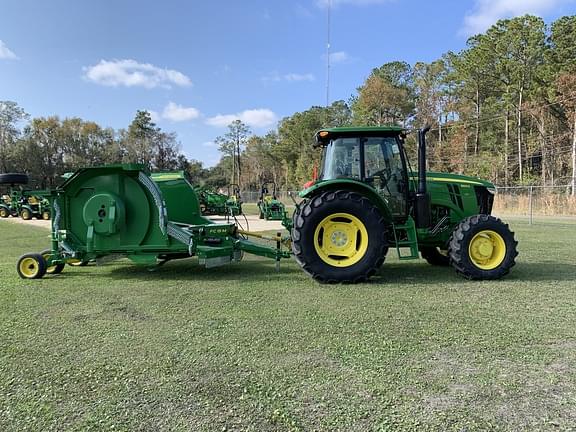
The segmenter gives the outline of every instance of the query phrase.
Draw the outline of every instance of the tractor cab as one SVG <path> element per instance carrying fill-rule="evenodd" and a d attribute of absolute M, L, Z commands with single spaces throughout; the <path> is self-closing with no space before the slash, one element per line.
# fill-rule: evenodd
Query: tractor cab
<path fill-rule="evenodd" d="M 322 169 L 319 177 L 320 181 L 348 179 L 364 183 L 374 189 L 385 202 L 392 216 L 395 221 L 405 221 L 408 215 L 408 172 L 404 150 L 402 129 L 397 127 L 381 128 L 367 128 L 339 128 L 323 130 L 316 134 L 317 145 L 323 147 Z"/>

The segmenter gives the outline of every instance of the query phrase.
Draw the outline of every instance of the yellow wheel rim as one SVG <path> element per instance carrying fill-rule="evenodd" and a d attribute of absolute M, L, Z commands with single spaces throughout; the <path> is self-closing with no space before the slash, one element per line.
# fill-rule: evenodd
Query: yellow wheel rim
<path fill-rule="evenodd" d="M 314 235 L 314 245 L 316 252 L 321 259 L 328 264 L 337 267 L 348 267 L 354 265 L 365 256 L 368 246 L 368 233 L 364 224 L 355 216 L 345 213 L 335 213 L 323 219 L 316 228 Z"/>
<path fill-rule="evenodd" d="M 44 212 L 42 216 L 44 220 L 49 220 L 50 218 L 50 214 L 45 212 Z"/>
<path fill-rule="evenodd" d="M 6 210 L 5 209 L 1 209 L 3 210 L 0 210 L 0 217 L 6 217 L 8 214 Z"/>
<path fill-rule="evenodd" d="M 27 210 L 23 210 L 25 211 L 22 211 L 22 218 L 24 219 L 28 219 L 29 217 L 29 212 Z"/>
<path fill-rule="evenodd" d="M 46 268 L 46 273 L 51 274 L 53 273 L 56 268 L 56 265 L 53 265 Z M 47 253 L 49 254 L 42 254 L 43 257 L 46 262 L 47 262 L 51 255 L 51 254 Z"/>
<path fill-rule="evenodd" d="M 469 245 L 469 256 L 473 264 L 477 267 L 483 270 L 492 270 L 501 265 L 505 258 L 506 252 L 506 245 L 502 236 L 494 231 L 488 230 L 484 230 L 476 234 L 472 239 Z"/>
<path fill-rule="evenodd" d="M 19 269 L 22 275 L 28 278 L 33 278 L 37 276 L 39 272 L 40 268 L 39 264 L 36 259 L 29 257 L 22 259 L 19 265 Z"/>

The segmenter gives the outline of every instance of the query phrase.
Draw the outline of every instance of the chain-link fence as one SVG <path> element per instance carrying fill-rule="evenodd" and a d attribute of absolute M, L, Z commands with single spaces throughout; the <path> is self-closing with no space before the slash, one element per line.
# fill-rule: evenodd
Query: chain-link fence
<path fill-rule="evenodd" d="M 288 205 L 293 204 L 293 200 L 292 200 L 289 195 L 291 192 L 298 203 L 301 199 L 298 196 L 298 191 L 276 191 L 276 197 L 283 203 Z M 260 197 L 261 193 L 260 191 L 242 191 L 241 193 L 242 201 L 245 203 L 257 203 Z M 272 194 L 272 190 L 269 190 L 269 193 Z"/>
<path fill-rule="evenodd" d="M 513 217 L 531 224 L 540 223 L 571 223 L 576 224 L 576 196 L 572 196 L 572 189 L 570 185 L 564 186 L 531 186 L 509 187 L 498 187 L 494 205 L 493 213 L 499 216 Z M 298 191 L 276 191 L 276 197 L 287 205 L 294 204 L 288 193 L 292 193 L 296 201 L 301 201 L 298 197 Z M 242 198 L 244 203 L 257 203 L 260 196 L 260 191 L 242 191 Z"/>
<path fill-rule="evenodd" d="M 531 224 L 551 222 L 558 223 L 572 223 L 576 224 L 576 197 L 572 193 L 572 188 L 569 186 L 532 186 L 510 187 L 497 187 L 498 193 L 495 200 L 493 213 L 497 215 L 517 217 Z"/>

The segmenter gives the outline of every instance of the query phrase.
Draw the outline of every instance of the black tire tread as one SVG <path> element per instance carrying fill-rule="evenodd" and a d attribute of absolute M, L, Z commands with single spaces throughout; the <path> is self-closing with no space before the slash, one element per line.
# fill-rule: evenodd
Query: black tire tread
<path fill-rule="evenodd" d="M 26 184 L 29 182 L 29 178 L 27 174 L 21 173 L 2 173 L 4 174 L 0 174 L 0 184 Z"/>
<path fill-rule="evenodd" d="M 370 200 L 358 193 L 344 190 L 338 190 L 324 192 L 303 201 L 294 213 L 293 218 L 292 241 L 292 248 L 295 259 L 305 272 L 320 283 L 359 283 L 365 281 L 376 273 L 383 263 L 388 250 L 388 245 L 386 238 L 385 221 L 378 209 L 374 206 Z M 334 200 L 347 201 L 355 201 L 359 202 L 365 213 L 377 219 L 378 223 L 382 225 L 381 236 L 378 243 L 378 259 L 367 268 L 359 275 L 337 279 L 323 275 L 314 270 L 307 260 L 302 247 L 302 229 L 316 208 Z"/>
<path fill-rule="evenodd" d="M 452 234 L 449 241 L 449 252 L 450 264 L 453 266 L 457 273 L 469 280 L 488 280 L 499 279 L 509 273 L 511 268 L 516 264 L 515 259 L 518 255 L 517 247 L 518 243 L 514 237 L 514 232 L 510 230 L 509 225 L 504 223 L 500 219 L 490 215 L 482 214 L 478 214 L 467 218 L 463 220 L 457 225 Z M 497 229 L 502 231 L 503 237 L 506 243 L 507 251 L 503 264 L 494 270 L 486 271 L 478 268 L 469 262 L 467 247 L 465 240 L 475 228 L 484 225 L 488 229 Z"/>
<path fill-rule="evenodd" d="M 422 258 L 426 260 L 430 265 L 437 266 L 450 266 L 450 260 L 449 256 L 440 253 L 437 247 L 422 247 L 420 251 Z"/>

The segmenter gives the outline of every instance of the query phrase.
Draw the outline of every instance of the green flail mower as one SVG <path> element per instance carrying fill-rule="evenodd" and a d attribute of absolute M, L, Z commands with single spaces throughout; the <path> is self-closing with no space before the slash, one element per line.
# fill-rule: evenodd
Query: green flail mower
<path fill-rule="evenodd" d="M 25 220 L 29 220 L 35 217 L 39 219 L 49 220 L 51 215 L 50 210 L 50 206 L 48 200 L 38 196 L 35 191 L 24 190 L 22 186 L 28 184 L 29 179 L 28 175 L 20 173 L 6 173 L 0 175 L 0 185 L 4 185 L 8 188 L 0 198 L 0 217 L 5 218 L 11 216 L 16 217 L 20 217 Z"/>
<path fill-rule="evenodd" d="M 51 247 L 45 251 L 23 255 L 18 261 L 17 270 L 21 277 L 31 279 L 40 278 L 47 274 L 57 274 L 62 272 L 66 263 L 77 265 L 118 257 L 127 257 L 135 263 L 156 266 L 174 259 L 197 257 L 200 263 L 209 268 L 241 260 L 244 252 L 279 260 L 290 256 L 290 252 L 282 247 L 282 236 L 270 236 L 276 243 L 275 247 L 249 241 L 235 224 L 216 224 L 201 215 L 200 206 L 196 192 L 181 173 L 163 174 L 153 180 L 140 165 L 116 165 L 112 166 L 79 169 L 58 188 L 42 193 L 50 200 L 54 215 L 52 222 Z"/>
<path fill-rule="evenodd" d="M 273 182 L 264 182 L 261 187 L 261 191 L 258 203 L 259 213 L 259 218 L 267 220 L 279 220 L 281 221 L 286 219 L 287 213 L 284 204 L 277 198 L 276 189 L 276 184 Z M 270 190 L 270 185 L 271 187 L 271 193 Z"/>
<path fill-rule="evenodd" d="M 260 236 L 276 242 L 276 248 L 249 241 L 235 223 L 215 224 L 201 215 L 201 206 L 194 188 L 178 173 L 151 178 L 139 165 L 122 165 L 81 169 L 68 178 L 59 189 L 45 192 L 53 208 L 51 248 L 40 253 L 26 254 L 18 261 L 17 270 L 22 278 L 40 278 L 46 273 L 60 273 L 66 263 L 79 265 L 113 256 L 125 256 L 137 263 L 159 265 L 173 259 L 195 256 L 208 267 L 225 264 L 240 259 L 245 252 L 274 259 L 277 263 L 291 254 L 281 246 L 291 244 L 293 256 L 303 269 L 317 281 L 329 283 L 355 283 L 365 281 L 380 269 L 390 248 L 395 249 L 401 261 L 423 258 L 432 265 L 451 266 L 462 276 L 469 279 L 497 279 L 506 275 L 515 264 L 517 243 L 507 224 L 490 215 L 496 190 L 490 182 L 466 176 L 426 171 L 426 128 L 418 131 L 418 171 L 410 170 L 405 148 L 405 131 L 398 127 L 325 128 L 316 134 L 316 142 L 323 152 L 323 166 L 319 179 L 300 193 L 302 199 L 290 220 L 283 211 L 283 223 L 291 236 Z"/>

